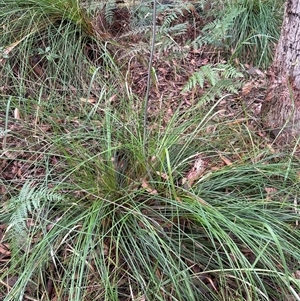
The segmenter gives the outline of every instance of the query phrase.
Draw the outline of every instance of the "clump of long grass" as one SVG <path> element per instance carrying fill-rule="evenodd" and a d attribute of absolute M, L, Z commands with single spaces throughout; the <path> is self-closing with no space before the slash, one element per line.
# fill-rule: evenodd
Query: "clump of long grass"
<path fill-rule="evenodd" d="M 246 60 L 256 66 L 260 66 L 264 68 L 268 67 L 272 61 L 274 51 L 274 47 L 279 38 L 280 31 L 283 15 L 283 1 L 265 1 L 257 0 L 253 1 L 243 0 L 237 1 L 226 1 L 225 10 L 225 15 L 233 9 L 239 9 L 240 12 L 234 21 L 233 27 L 231 29 L 227 34 L 227 44 L 232 53 L 232 59 L 238 58 L 244 61 Z"/>
<path fill-rule="evenodd" d="M 110 56 L 108 48 L 109 41 L 104 42 L 100 37 L 101 33 L 96 33 L 92 23 L 92 17 L 78 0 L 48 1 L 20 1 L 3 1 L 3 9 L 0 13 L 0 26 L 1 44 L 0 52 L 1 68 L 0 83 L 2 87 L 8 87 L 4 89 L 5 95 L 17 96 L 20 101 L 36 98 L 42 99 L 55 110 L 60 105 L 52 104 L 53 100 L 59 98 L 75 101 L 82 99 L 90 100 L 91 94 L 97 98 L 106 93 L 103 78 L 112 76 L 112 69 L 114 69 L 114 59 Z"/>
<path fill-rule="evenodd" d="M 9 164 L 13 159 L 16 167 L 27 165 L 26 173 L 20 167 L 18 181 L 10 179 L 1 180 L 0 185 L 9 191 L 1 205 L 1 225 L 5 225 L 0 243 L 8 249 L 5 260 L 0 262 L 0 298 L 6 300 L 156 300 L 299 300 L 299 251 L 298 210 L 299 161 L 290 154 L 273 153 L 260 146 L 263 142 L 238 121 L 220 121 L 217 110 L 218 102 L 205 108 L 197 105 L 183 113 L 179 107 L 167 123 L 161 115 L 150 123 L 145 144 L 144 123 L 141 117 L 142 102 L 131 93 L 123 76 L 112 57 L 103 45 L 93 43 L 88 36 L 81 37 L 72 22 L 50 28 L 40 40 L 50 44 L 34 48 L 35 40 L 28 37 L 17 51 L 24 54 L 24 62 L 33 51 L 44 58 L 43 65 L 47 73 L 39 87 L 31 77 L 32 88 L 28 83 L 31 70 L 22 62 L 6 61 L 11 78 L 6 77 L 11 96 L 8 102 L 6 96 L 0 99 L 0 103 L 6 108 L 6 130 L 12 121 L 10 111 L 15 107 L 20 114 L 17 130 L 10 130 L 4 156 Z M 84 55 L 83 38 L 90 46 L 88 55 Z M 10 143 L 12 137 L 18 138 L 19 146 Z M 22 132 L 22 122 L 29 126 Z M 17 69 L 22 75 L 18 83 Z M 16 157 L 5 157 L 14 152 Z M 56 91 L 58 81 L 62 86 Z"/>
<path fill-rule="evenodd" d="M 299 254 L 299 233 L 295 229 L 298 217 L 294 202 L 297 192 L 296 162 L 285 160 L 279 161 L 267 152 L 253 165 L 250 157 L 258 152 L 254 145 L 248 156 L 241 159 L 231 165 L 225 166 L 217 159 L 214 145 L 209 143 L 213 137 L 207 132 L 213 111 L 204 116 L 198 113 L 191 121 L 175 114 L 167 127 L 148 136 L 149 157 L 144 156 L 141 122 L 131 123 L 137 112 L 127 110 L 129 118 L 122 121 L 118 115 L 107 108 L 101 125 L 84 121 L 71 132 L 53 136 L 52 146 L 60 161 L 64 163 L 64 171 L 58 180 L 25 183 L 20 193 L 7 202 L 5 222 L 9 225 L 5 237 L 11 246 L 12 253 L 10 262 L 2 267 L 2 281 L 13 276 L 18 280 L 9 290 L 4 300 L 22 299 L 28 296 L 39 299 L 54 296 L 59 300 L 90 300 L 96 298 L 100 300 L 121 300 L 141 298 L 155 300 L 231 300 L 238 298 L 249 300 L 296 300 L 299 283 L 293 274 L 298 270 Z M 199 178 L 189 186 L 183 182 L 198 155 L 219 167 L 212 172 L 208 166 Z M 228 127 L 219 124 L 217 133 L 226 138 Z M 189 129 L 189 135 L 181 134 Z"/>
<path fill-rule="evenodd" d="M 222 49 L 226 49 L 229 53 L 231 60 L 250 64 L 264 68 L 268 67 L 272 61 L 274 48 L 279 38 L 283 15 L 283 6 L 284 2 L 280 0 L 276 1 L 246 0 L 228 0 L 226 1 L 217 1 L 217 4 L 212 4 L 208 14 L 214 21 L 210 22 L 203 27 L 203 32 L 204 36 L 196 39 L 195 44 L 208 44 Z M 222 9 L 218 9 L 221 5 Z"/>

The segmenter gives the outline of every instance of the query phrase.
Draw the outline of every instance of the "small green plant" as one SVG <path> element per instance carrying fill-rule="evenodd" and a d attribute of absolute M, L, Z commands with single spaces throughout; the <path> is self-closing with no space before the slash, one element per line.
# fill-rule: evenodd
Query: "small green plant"
<path fill-rule="evenodd" d="M 56 54 L 51 51 L 51 47 L 49 46 L 48 46 L 44 49 L 38 48 L 38 54 L 39 54 L 45 57 L 48 61 L 52 61 L 58 58 L 60 58 L 60 56 Z"/>
<path fill-rule="evenodd" d="M 206 85 L 207 92 L 201 97 L 200 102 L 205 102 L 221 96 L 224 92 L 238 93 L 238 89 L 241 85 L 241 81 L 236 82 L 236 78 L 237 79 L 243 78 L 243 74 L 234 67 L 228 64 L 218 64 L 215 66 L 209 65 L 201 66 L 200 70 L 191 75 L 187 83 L 183 88 L 183 92 L 193 89 L 198 85 L 203 89 Z"/>
<path fill-rule="evenodd" d="M 6 48 L 2 46 L 1 48 L 0 46 L 0 58 L 7 59 L 9 58 L 8 52 Z"/>

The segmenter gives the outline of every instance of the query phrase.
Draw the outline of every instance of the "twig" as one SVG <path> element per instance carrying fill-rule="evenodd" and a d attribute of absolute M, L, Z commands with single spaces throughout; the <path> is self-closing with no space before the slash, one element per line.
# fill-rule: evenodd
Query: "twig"
<path fill-rule="evenodd" d="M 11 96 L 10 96 L 7 103 L 6 107 L 5 124 L 4 132 L 3 147 L 2 145 L 3 150 L 6 150 L 7 135 L 8 131 L 8 122 L 10 106 L 11 100 Z"/>
<path fill-rule="evenodd" d="M 148 134 L 147 128 L 148 110 L 149 96 L 151 85 L 151 75 L 152 65 L 154 53 L 155 46 L 156 32 L 156 10 L 157 0 L 153 0 L 153 12 L 152 23 L 153 21 L 152 32 L 151 50 L 150 54 L 148 70 L 147 87 L 144 103 L 144 120 L 143 127 L 144 125 L 143 144 L 143 148 L 144 156 L 146 159 L 147 151 L 146 153 L 147 145 L 147 132 Z"/>

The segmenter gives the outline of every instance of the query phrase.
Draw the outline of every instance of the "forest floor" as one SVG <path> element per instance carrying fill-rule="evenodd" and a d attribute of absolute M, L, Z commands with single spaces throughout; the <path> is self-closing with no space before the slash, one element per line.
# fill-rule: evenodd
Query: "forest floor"
<path fill-rule="evenodd" d="M 148 116 L 147 123 L 150 131 L 167 129 L 174 116 L 179 116 L 195 108 L 195 111 L 208 112 L 212 107 L 211 118 L 212 124 L 206 127 L 207 135 L 216 140 L 213 160 L 208 158 L 205 163 L 205 171 L 201 171 L 194 179 L 189 177 L 195 168 L 195 164 L 189 166 L 182 178 L 193 184 L 196 178 L 205 174 L 209 174 L 242 161 L 255 147 L 257 156 L 251 159 L 253 164 L 259 161 L 266 149 L 273 154 L 281 154 L 285 151 L 284 147 L 276 144 L 274 137 L 270 137 L 261 126 L 260 111 L 267 85 L 268 76 L 267 71 L 261 70 L 248 64 L 239 64 L 240 71 L 245 75 L 235 81 L 240 81 L 237 94 L 224 92 L 223 96 L 199 104 L 199 100 L 212 86 L 205 81 L 203 87 L 197 85 L 188 91 L 182 92 L 192 74 L 208 64 L 214 65 L 226 63 L 226 55 L 222 56 L 221 50 L 204 47 L 196 50 L 190 49 L 179 59 L 168 51 L 164 52 L 157 46 L 154 54 L 153 67 L 155 73 L 152 77 L 151 87 L 149 97 Z M 59 117 L 40 114 L 41 107 L 37 104 L 29 114 L 16 104 L 18 96 L 12 94 L 13 88 L 2 73 L 0 77 L 0 88 L 2 101 L 0 105 L 0 200 L 3 205 L 10 199 L 16 196 L 28 181 L 38 182 L 42 179 L 46 179 L 49 171 L 59 179 L 65 171 L 65 160 L 57 153 L 47 153 L 49 146 L 49 137 L 55 137 L 58 127 L 60 132 L 66 135 L 71 134 L 81 127 L 86 126 L 86 121 L 82 114 L 81 105 L 101 115 L 105 109 L 106 103 L 98 103 L 98 92 L 93 93 L 93 87 L 87 96 L 78 97 L 75 104 L 70 103 L 61 107 L 66 111 Z M 129 59 L 120 60 L 120 69 L 125 81 L 119 85 L 121 89 L 128 90 L 133 96 L 141 101 L 132 110 L 141 111 L 147 89 L 148 67 L 147 63 L 148 57 L 144 61 L 138 58 L 133 57 Z M 6 238 L 8 224 L 0 221 L 0 267 L 7 267 L 7 263 L 11 260 L 11 247 Z M 5 281 L 1 280 L 0 301 L 5 298 L 3 291 L 10 291 L 19 279 L 15 276 L 11 276 Z M 231 132 L 230 139 L 235 141 L 234 151 L 231 143 L 226 144 L 226 138 L 219 136 L 217 129 L 218 124 L 222 124 Z M 43 66 L 38 64 L 33 66 L 32 82 L 39 81 L 44 73 Z M 110 105 L 118 110 L 123 108 L 117 92 L 109 98 Z M 56 301 L 54 283 L 50 281 L 46 286 L 49 300 Z M 36 287 L 29 285 L 23 300 L 35 300 Z M 269 197 L 274 194 L 274 187 L 265 187 L 264 193 Z M 82 88 L 73 86 L 70 92 L 76 94 Z M 209 276 L 208 280 L 214 288 L 214 278 Z M 31 99 L 35 96 L 28 93 L 25 98 Z M 127 112 L 125 108 L 121 116 L 126 116 Z M 190 37 L 186 36 L 181 47 Z M 191 28 L 191 35 L 195 32 L 196 28 Z M 91 138 L 90 144 L 98 142 Z M 135 300 L 125 297 L 121 300 Z M 189 122 L 187 114 L 185 122 Z M 76 118 L 77 109 L 80 113 Z M 126 42 L 133 44 L 134 40 Z M 294 150 L 295 155 L 300 150 Z M 57 90 L 61 88 L 58 83 Z"/>

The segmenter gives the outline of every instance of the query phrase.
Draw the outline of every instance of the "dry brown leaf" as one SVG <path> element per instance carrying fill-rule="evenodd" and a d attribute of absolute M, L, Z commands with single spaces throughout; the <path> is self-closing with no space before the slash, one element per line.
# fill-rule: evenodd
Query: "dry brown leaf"
<path fill-rule="evenodd" d="M 243 86 L 242 91 L 242 95 L 246 96 L 247 95 L 250 93 L 254 86 L 253 81 L 251 81 L 247 83 Z"/>
<path fill-rule="evenodd" d="M 300 270 L 296 270 L 293 274 L 294 278 L 296 279 L 300 279 Z"/>
<path fill-rule="evenodd" d="M 243 123 L 249 120 L 248 118 L 238 118 L 240 119 L 236 119 L 232 121 L 227 123 L 227 125 L 234 125 Z"/>
<path fill-rule="evenodd" d="M 23 40 L 28 36 L 26 36 L 24 37 L 20 40 L 13 43 L 6 47 L 2 53 L 2 57 L 4 54 L 4 57 L 3 57 L 0 59 L 0 63 L 1 63 L 6 59 L 5 56 L 9 56 L 7 55 Z"/>
<path fill-rule="evenodd" d="M 265 190 L 267 194 L 266 199 L 266 201 L 270 202 L 271 200 L 272 202 L 272 198 L 277 191 L 277 189 L 272 187 L 265 187 Z"/>
<path fill-rule="evenodd" d="M 143 188 L 148 192 L 151 194 L 156 195 L 158 194 L 157 190 L 150 187 L 147 181 L 145 180 L 143 180 L 142 182 L 142 186 L 141 184 L 142 188 Z"/>
<path fill-rule="evenodd" d="M 194 197 L 197 201 L 203 205 L 206 205 L 207 207 L 208 203 L 206 201 L 201 198 L 197 196 L 194 196 Z"/>
<path fill-rule="evenodd" d="M 261 78 L 265 76 L 265 74 L 259 69 L 252 67 L 249 66 L 248 70 L 247 71 L 248 74 L 253 76 L 257 76 L 261 77 Z"/>
<path fill-rule="evenodd" d="M 39 128 L 43 133 L 49 132 L 50 128 L 51 130 L 51 125 L 49 125 L 43 124 L 45 125 L 40 125 Z"/>
<path fill-rule="evenodd" d="M 12 253 L 9 251 L 9 245 L 7 244 L 1 244 L 0 247 L 0 254 L 3 256 L 8 256 Z"/>
<path fill-rule="evenodd" d="M 192 186 L 196 180 L 198 180 L 204 173 L 207 167 L 208 164 L 199 154 L 198 157 L 195 161 L 192 168 L 189 170 L 186 176 L 187 177 L 182 178 L 182 184 L 187 187 L 187 188 Z"/>
<path fill-rule="evenodd" d="M 219 155 L 221 159 L 225 164 L 229 166 L 233 164 L 232 161 L 227 158 L 221 154 L 219 154 Z"/>
<path fill-rule="evenodd" d="M 165 173 L 161 173 L 163 172 L 156 171 L 157 176 L 158 175 L 165 180 L 168 180 L 169 178 L 169 176 Z"/>
<path fill-rule="evenodd" d="M 92 104 L 96 103 L 96 98 L 92 97 L 88 98 L 80 98 L 80 101 L 85 102 Z"/>
<path fill-rule="evenodd" d="M 14 118 L 18 120 L 20 120 L 20 112 L 18 108 L 15 108 L 14 111 Z"/>
<path fill-rule="evenodd" d="M 115 102 L 117 98 L 117 95 L 115 94 L 113 95 L 109 98 L 108 102 L 111 103 Z"/>

